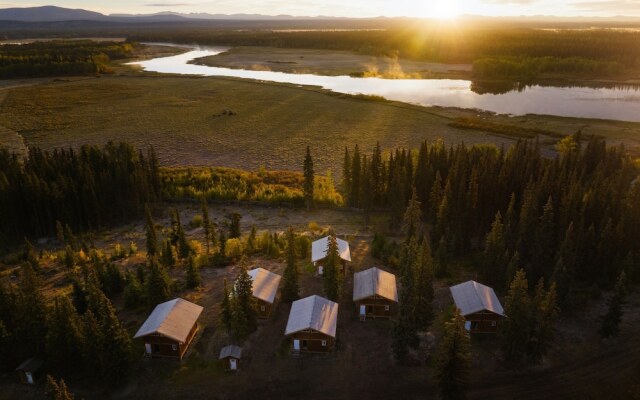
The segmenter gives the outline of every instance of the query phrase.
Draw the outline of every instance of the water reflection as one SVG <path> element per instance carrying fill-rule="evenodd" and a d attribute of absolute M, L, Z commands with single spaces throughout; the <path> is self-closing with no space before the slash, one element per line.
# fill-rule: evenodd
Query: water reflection
<path fill-rule="evenodd" d="M 356 78 L 348 76 L 326 76 L 306 74 L 294 74 L 270 71 L 259 71 L 213 67 L 191 64 L 192 60 L 218 54 L 226 50 L 222 48 L 196 49 L 180 55 L 133 63 L 139 65 L 144 69 L 152 72 L 209 76 L 222 76 L 301 85 L 317 86 L 340 93 L 379 96 L 392 100 L 427 106 L 435 106 L 477 109 L 512 115 L 539 114 L 572 117 L 607 119 L 640 122 L 640 93 L 637 87 L 615 85 L 597 88 L 576 86 L 575 84 L 544 86 L 539 84 L 529 85 L 518 82 L 482 83 L 463 80 L 435 79 L 402 79 Z"/>

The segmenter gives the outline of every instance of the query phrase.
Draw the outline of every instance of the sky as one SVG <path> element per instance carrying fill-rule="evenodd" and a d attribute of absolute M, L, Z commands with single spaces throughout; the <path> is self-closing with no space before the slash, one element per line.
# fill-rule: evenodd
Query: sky
<path fill-rule="evenodd" d="M 97 0 L 0 0 L 0 8 L 52 5 L 71 8 L 81 8 L 106 14 L 117 13 L 141 13 L 145 14 L 166 11 L 186 13 L 199 12 L 229 14 L 243 13 L 273 15 L 284 14 L 302 16 L 314 16 L 321 15 L 347 17 L 403 16 L 449 18 L 462 14 L 497 16 L 543 15 L 568 16 L 640 16 L 640 0 Z"/>

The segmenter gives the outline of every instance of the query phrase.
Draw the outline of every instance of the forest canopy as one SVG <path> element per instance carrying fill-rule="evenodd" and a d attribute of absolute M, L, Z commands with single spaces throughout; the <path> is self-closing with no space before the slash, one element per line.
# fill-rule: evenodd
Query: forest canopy
<path fill-rule="evenodd" d="M 8 44 L 0 45 L 0 79 L 21 78 L 52 76 L 82 75 L 109 72 L 109 62 L 113 60 L 122 59 L 129 57 L 136 44 L 125 42 L 99 42 L 88 40 L 79 40 L 69 41 L 55 40 L 53 41 L 37 41 L 32 43 L 18 44 Z"/>

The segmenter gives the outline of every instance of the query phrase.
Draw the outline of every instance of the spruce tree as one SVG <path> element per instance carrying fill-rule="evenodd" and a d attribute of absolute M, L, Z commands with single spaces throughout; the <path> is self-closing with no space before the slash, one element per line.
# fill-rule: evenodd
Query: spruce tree
<path fill-rule="evenodd" d="M 150 259 L 148 265 L 149 272 L 146 281 L 146 299 L 148 305 L 153 306 L 166 301 L 171 297 L 171 281 L 165 269 L 154 259 Z"/>
<path fill-rule="evenodd" d="M 327 254 L 323 264 L 323 285 L 325 294 L 328 299 L 334 301 L 338 301 L 340 294 L 340 267 L 341 263 L 339 255 L 338 245 L 335 236 L 329 234 Z"/>
<path fill-rule="evenodd" d="M 175 212 L 176 224 L 177 246 L 178 254 L 181 259 L 185 259 L 189 257 L 193 252 L 193 250 L 187 240 L 185 232 L 180 220 L 180 215 L 178 210 L 176 208 Z"/>
<path fill-rule="evenodd" d="M 446 322 L 444 336 L 439 346 L 438 358 L 436 369 L 436 375 L 441 399 L 446 400 L 458 400 L 466 398 L 466 393 L 469 383 L 469 378 L 471 370 L 471 360 L 470 337 L 465 328 L 465 320 L 457 308 L 450 322 Z"/>
<path fill-rule="evenodd" d="M 97 319 L 91 310 L 89 310 L 82 316 L 82 329 L 84 340 L 84 344 L 81 349 L 83 360 L 83 365 L 86 371 L 88 371 L 95 377 L 99 377 L 101 373 L 100 368 L 100 358 L 102 353 L 101 346 L 103 333 Z"/>
<path fill-rule="evenodd" d="M 531 267 L 531 280 L 536 281 L 542 278 L 548 278 L 551 274 L 551 269 L 554 265 L 554 261 L 553 257 L 555 253 L 556 240 L 555 227 L 555 218 L 552 199 L 550 196 L 544 207 L 543 214 L 540 218 L 535 234 Z"/>
<path fill-rule="evenodd" d="M 59 245 L 64 245 L 66 244 L 64 232 L 64 228 L 62 224 L 59 220 L 56 220 L 56 236 Z"/>
<path fill-rule="evenodd" d="M 226 277 L 223 282 L 223 298 L 221 304 L 220 318 L 222 325 L 226 328 L 227 333 L 231 333 L 233 325 L 233 318 L 234 314 L 233 309 L 233 297 L 228 288 Z"/>
<path fill-rule="evenodd" d="M 146 241 L 147 257 L 152 258 L 158 255 L 158 242 L 155 228 L 155 224 L 152 218 L 151 212 L 148 205 L 145 205 L 146 223 L 145 229 L 146 235 Z"/>
<path fill-rule="evenodd" d="M 32 243 L 25 237 L 24 242 L 22 260 L 30 264 L 34 271 L 39 271 L 40 267 L 39 260 L 34 247 Z"/>
<path fill-rule="evenodd" d="M 517 272 L 510 286 L 505 302 L 504 312 L 508 316 L 501 324 L 504 358 L 509 362 L 517 363 L 522 361 L 526 355 L 529 341 L 529 335 L 531 327 L 531 300 L 528 293 L 528 282 L 524 270 L 520 269 Z"/>
<path fill-rule="evenodd" d="M 305 201 L 305 205 L 309 211 L 313 205 L 314 189 L 314 165 L 309 146 L 307 146 L 306 151 L 303 167 L 304 179 L 304 186 L 303 190 Z"/>
<path fill-rule="evenodd" d="M 504 227 L 502 223 L 502 217 L 500 211 L 497 212 L 491 230 L 487 235 L 485 241 L 485 246 L 482 261 L 482 273 L 486 282 L 500 292 L 503 288 L 504 277 L 508 267 L 509 260 L 504 234 Z"/>
<path fill-rule="evenodd" d="M 405 211 L 402 230 L 407 241 L 414 237 L 419 238 L 422 234 L 422 217 L 421 204 L 418 200 L 416 189 L 414 186 L 412 189 L 412 196 Z"/>
<path fill-rule="evenodd" d="M 196 263 L 195 257 L 191 256 L 188 259 L 186 275 L 186 283 L 188 288 L 193 289 L 198 288 L 200 285 L 201 279 L 200 275 L 199 268 Z"/>
<path fill-rule="evenodd" d="M 296 259 L 296 253 L 295 234 L 291 226 L 287 231 L 287 239 L 286 258 L 287 264 L 283 275 L 282 298 L 284 302 L 293 302 L 299 298 L 299 293 L 298 278 L 299 274 Z"/>
<path fill-rule="evenodd" d="M 222 260 L 226 260 L 226 243 L 227 239 L 223 231 L 221 231 L 219 237 L 219 254 Z"/>
<path fill-rule="evenodd" d="M 144 299 L 144 291 L 142 285 L 134 272 L 128 270 L 126 279 L 127 283 L 124 290 L 124 299 L 125 307 L 130 308 L 134 308 L 142 304 Z"/>
<path fill-rule="evenodd" d="M 170 239 L 167 239 L 164 243 L 161 256 L 162 264 L 168 268 L 171 268 L 175 266 L 176 261 L 172 244 Z"/>
<path fill-rule="evenodd" d="M 209 218 L 209 207 L 207 204 L 207 196 L 202 196 L 202 225 L 204 232 L 204 241 L 206 246 L 207 252 L 209 256 L 210 250 L 209 244 L 211 243 L 211 221 Z"/>
<path fill-rule="evenodd" d="M 21 268 L 21 276 L 19 290 L 17 294 L 16 305 L 17 313 L 15 314 L 16 322 L 15 328 L 13 333 L 18 343 L 18 350 L 24 353 L 20 356 L 37 355 L 41 356 L 45 354 L 45 347 L 47 331 L 47 322 L 48 308 L 44 296 L 41 291 L 41 282 L 29 264 L 23 264 Z"/>
<path fill-rule="evenodd" d="M 547 292 L 544 288 L 544 280 L 541 278 L 537 285 L 532 303 L 530 336 L 528 339 L 527 356 L 529 361 L 534 364 L 540 363 L 547 352 L 549 347 L 552 343 L 555 329 L 554 326 L 558 313 L 556 289 L 555 283 L 551 285 Z"/>
<path fill-rule="evenodd" d="M 236 337 L 242 340 L 255 330 L 257 326 L 256 318 L 255 301 L 252 288 L 253 284 L 252 280 L 248 273 L 245 264 L 241 263 L 239 273 L 234 284 L 235 300 L 233 323 Z"/>
<path fill-rule="evenodd" d="M 433 260 L 428 237 L 424 238 L 419 251 L 419 259 L 415 264 L 416 268 L 414 273 L 415 275 L 415 317 L 417 330 L 425 331 L 429 327 L 433 318 L 433 311 L 432 304 L 434 296 L 433 280 L 434 282 Z"/>
<path fill-rule="evenodd" d="M 619 276 L 613 293 L 607 302 L 608 309 L 606 314 L 601 317 L 601 326 L 599 332 L 602 337 L 605 338 L 613 337 L 618 335 L 620 331 L 620 325 L 624 311 L 624 307 L 626 303 L 627 290 L 626 287 L 626 276 L 623 270 Z"/>
<path fill-rule="evenodd" d="M 78 314 L 68 297 L 64 296 L 60 296 L 55 299 L 53 308 L 48 321 L 48 329 L 46 339 L 46 344 L 48 360 L 57 371 L 64 372 L 70 372 L 82 364 L 81 353 L 77 350 L 82 348 L 84 344 L 84 339 Z"/>
<path fill-rule="evenodd" d="M 247 248 L 246 252 L 250 255 L 255 253 L 256 249 L 257 231 L 255 226 L 252 226 L 251 229 L 250 233 L 247 239 Z"/>
<path fill-rule="evenodd" d="M 241 223 L 242 215 L 238 213 L 233 213 L 228 216 L 229 220 L 229 238 L 240 238 L 241 236 Z"/>

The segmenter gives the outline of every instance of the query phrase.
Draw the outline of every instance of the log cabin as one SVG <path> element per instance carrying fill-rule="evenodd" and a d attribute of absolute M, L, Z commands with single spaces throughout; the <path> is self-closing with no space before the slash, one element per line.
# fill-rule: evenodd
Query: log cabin
<path fill-rule="evenodd" d="M 248 273 L 252 280 L 252 285 L 253 295 L 256 300 L 256 310 L 258 318 L 268 318 L 275 307 L 275 303 L 279 285 L 281 280 L 281 276 L 262 268 L 258 268 L 248 271 Z"/>
<path fill-rule="evenodd" d="M 158 357 L 182 359 L 198 330 L 197 321 L 204 308 L 181 298 L 178 298 L 173 300 L 157 305 L 153 311 L 135 335 L 134 339 L 141 338 L 145 346 L 145 355 L 152 357 Z"/>
<path fill-rule="evenodd" d="M 356 306 L 356 310 L 362 322 L 368 318 L 390 318 L 393 314 L 397 306 L 398 300 L 398 295 L 395 275 L 375 267 L 354 274 L 353 300 Z"/>
<path fill-rule="evenodd" d="M 329 245 L 329 236 L 328 236 L 312 242 L 312 256 L 311 261 L 316 268 L 317 274 L 322 275 L 323 273 L 323 261 L 327 258 L 327 254 Z M 347 262 L 351 262 L 351 257 L 349 243 L 346 241 L 336 237 L 336 240 L 338 247 L 339 256 L 342 261 L 342 272 L 345 272 Z"/>
<path fill-rule="evenodd" d="M 489 287 L 474 281 L 469 281 L 449 288 L 456 306 L 465 318 L 465 328 L 471 333 L 497 333 L 501 321 L 506 317 L 502 306 L 493 289 Z"/>
<path fill-rule="evenodd" d="M 220 352 L 219 359 L 222 363 L 225 371 L 238 371 L 240 368 L 240 363 L 242 356 L 242 348 L 238 346 L 234 345 L 229 345 L 222 348 Z"/>
<path fill-rule="evenodd" d="M 311 353 L 325 353 L 330 352 L 335 348 L 338 309 L 338 304 L 334 302 L 319 296 L 315 295 L 293 302 L 286 328 L 285 335 L 289 337 L 291 341 L 291 349 L 293 354 L 296 355 L 302 352 Z"/>

